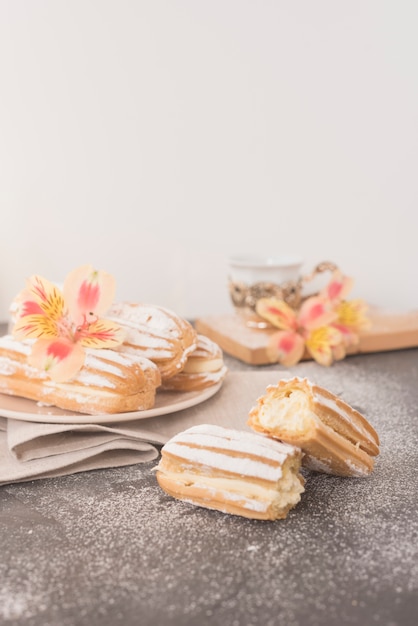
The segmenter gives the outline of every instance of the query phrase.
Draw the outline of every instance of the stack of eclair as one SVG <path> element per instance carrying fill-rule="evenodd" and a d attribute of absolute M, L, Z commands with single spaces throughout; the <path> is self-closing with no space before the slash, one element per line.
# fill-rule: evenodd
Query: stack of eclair
<path fill-rule="evenodd" d="M 190 323 L 172 311 L 161 306 L 139 303 L 115 303 L 106 316 L 125 330 L 125 338 L 122 344 L 112 349 L 85 349 L 85 362 L 79 372 L 66 382 L 55 382 L 46 373 L 30 365 L 28 358 L 31 350 L 32 340 L 18 340 L 10 334 L 0 337 L 0 393 L 24 397 L 46 405 L 53 405 L 64 409 L 87 414 L 107 414 L 146 410 L 154 407 L 157 394 L 169 390 L 182 392 L 203 390 L 222 381 L 227 373 L 221 349 L 213 341 L 198 334 Z"/>

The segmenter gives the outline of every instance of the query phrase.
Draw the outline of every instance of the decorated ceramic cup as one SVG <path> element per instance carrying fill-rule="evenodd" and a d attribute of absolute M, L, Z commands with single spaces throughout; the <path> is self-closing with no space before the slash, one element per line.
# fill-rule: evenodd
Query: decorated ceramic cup
<path fill-rule="evenodd" d="M 304 261 L 299 257 L 250 256 L 234 256 L 229 259 L 229 291 L 232 302 L 237 312 L 246 316 L 248 324 L 260 327 L 260 321 L 255 317 L 254 311 L 257 300 L 263 297 L 275 297 L 286 300 L 289 304 L 297 306 L 300 298 L 301 284 L 301 277 L 300 270 Z"/>

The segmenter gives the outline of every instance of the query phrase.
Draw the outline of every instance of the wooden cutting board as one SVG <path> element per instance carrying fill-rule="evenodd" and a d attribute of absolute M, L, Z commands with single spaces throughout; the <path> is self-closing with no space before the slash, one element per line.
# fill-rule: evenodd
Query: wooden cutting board
<path fill-rule="evenodd" d="M 270 336 L 276 329 L 256 329 L 248 327 L 243 319 L 237 314 L 233 313 L 219 316 L 210 316 L 196 320 L 195 327 L 198 332 L 205 335 L 214 341 L 228 354 L 246 363 L 254 365 L 264 365 L 270 362 L 267 356 L 266 347 Z M 391 314 L 377 311 L 368 314 L 372 324 L 370 329 L 361 333 L 359 344 L 349 349 L 348 354 L 368 353 L 418 347 L 418 311 L 414 311 L 404 314 Z M 309 359 L 309 355 L 305 353 L 304 360 Z"/>

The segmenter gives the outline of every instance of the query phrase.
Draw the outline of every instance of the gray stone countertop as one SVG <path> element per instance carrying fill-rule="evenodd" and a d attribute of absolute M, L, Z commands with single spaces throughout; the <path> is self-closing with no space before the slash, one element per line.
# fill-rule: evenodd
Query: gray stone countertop
<path fill-rule="evenodd" d="M 0 623 L 4 626 L 127 626 L 142 625 L 303 626 L 360 625 L 411 626 L 417 624 L 418 602 L 418 349 L 349 357 L 327 369 L 309 361 L 291 368 L 296 375 L 305 376 L 339 394 L 365 414 L 381 436 L 381 452 L 372 475 L 364 479 L 346 479 L 310 473 L 302 500 L 285 520 L 274 522 L 254 521 L 200 508 L 172 499 L 160 490 L 152 470 L 156 463 L 97 471 L 0 487 Z M 256 369 L 226 356 L 230 370 Z M 268 368 L 280 375 L 277 366 L 262 366 Z"/>

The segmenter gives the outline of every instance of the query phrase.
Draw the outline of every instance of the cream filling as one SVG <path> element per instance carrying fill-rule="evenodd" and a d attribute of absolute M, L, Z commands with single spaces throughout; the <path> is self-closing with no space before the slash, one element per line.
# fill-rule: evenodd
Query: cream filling
<path fill-rule="evenodd" d="M 239 503 L 245 508 L 256 511 L 266 511 L 271 504 L 277 511 L 297 504 L 300 500 L 300 495 L 305 489 L 295 473 L 291 471 L 286 471 L 284 476 L 280 483 L 268 488 L 238 479 L 230 479 L 206 476 L 202 477 L 186 472 L 180 473 L 160 470 L 169 480 L 179 484 L 204 490 L 208 493 L 206 500 L 222 497 L 226 502 Z"/>
<path fill-rule="evenodd" d="M 205 360 L 203 361 L 199 361 L 191 356 L 182 370 L 185 373 L 197 373 L 216 372 L 223 367 L 223 359 L 213 359 L 209 361 Z"/>
<path fill-rule="evenodd" d="M 258 416 L 258 420 L 261 426 L 267 429 L 273 430 L 278 427 L 288 430 L 304 432 L 315 417 L 314 413 L 310 410 L 308 398 L 304 392 L 299 390 L 293 390 L 289 396 L 273 397 L 261 407 Z"/>

